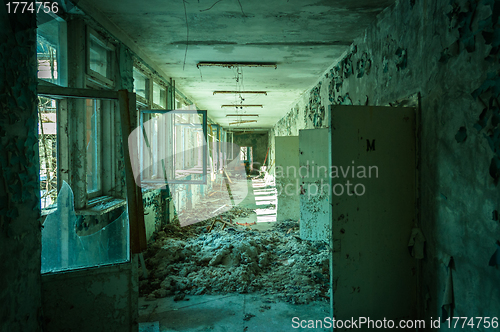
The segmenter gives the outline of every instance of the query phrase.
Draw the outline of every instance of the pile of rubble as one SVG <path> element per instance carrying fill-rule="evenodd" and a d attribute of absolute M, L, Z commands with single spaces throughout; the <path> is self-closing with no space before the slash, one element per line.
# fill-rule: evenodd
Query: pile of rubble
<path fill-rule="evenodd" d="M 317 241 L 313 242 L 302 240 L 298 237 L 298 223 L 294 221 L 277 222 L 270 230 L 261 232 L 229 224 L 222 221 L 211 229 L 215 221 L 209 220 L 202 225 L 198 224 L 183 228 L 170 225 L 157 234 L 155 241 L 151 244 L 145 256 L 148 278 L 140 281 L 140 293 L 148 299 L 175 295 L 178 300 L 189 294 L 221 294 L 233 292 L 244 293 L 258 292 L 267 295 L 272 295 L 279 299 L 298 304 L 308 303 L 314 300 L 328 300 L 329 272 L 328 248 L 325 242 Z M 234 215 L 235 211 L 231 210 L 226 213 Z M 243 214 L 250 211 L 238 210 Z"/>

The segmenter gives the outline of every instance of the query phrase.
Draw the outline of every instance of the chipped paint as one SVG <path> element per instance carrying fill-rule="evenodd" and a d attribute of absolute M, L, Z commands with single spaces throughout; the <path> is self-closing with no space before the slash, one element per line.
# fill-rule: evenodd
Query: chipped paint
<path fill-rule="evenodd" d="M 288 114 L 278 121 L 270 133 L 270 146 L 274 136 L 289 134 L 294 135 L 301 129 L 313 129 L 315 124 L 309 116 L 313 110 L 333 104 L 376 105 L 400 105 L 399 101 L 417 93 L 421 94 L 421 159 L 419 169 L 421 192 L 421 229 L 426 238 L 426 257 L 422 262 L 423 277 L 422 284 L 428 295 L 422 293 L 422 303 L 426 304 L 425 318 L 441 316 L 441 299 L 448 276 L 437 259 L 445 254 L 453 256 L 457 267 L 453 272 L 453 283 L 462 285 L 453 289 L 456 299 L 468 299 L 455 302 L 457 312 L 467 315 L 488 311 L 495 312 L 500 310 L 500 302 L 491 300 L 488 295 L 497 291 L 497 269 L 485 269 L 500 231 L 500 223 L 491 216 L 500 203 L 498 184 L 500 173 L 500 104 L 500 75 L 500 28 L 498 2 L 490 0 L 439 0 L 434 2 L 414 1 L 401 1 L 379 15 L 377 20 L 354 45 L 341 60 L 333 64 L 312 88 L 298 99 Z M 319 89 L 319 98 L 311 98 L 311 93 L 317 93 L 320 84 L 326 89 Z M 367 60 L 371 61 L 369 75 L 367 71 Z"/>
<path fill-rule="evenodd" d="M 2 330 L 9 331 L 39 331 L 41 315 L 40 242 L 41 243 L 38 163 L 37 100 L 36 93 L 37 81 L 35 16 L 23 14 L 7 14 L 3 5 L 0 12 L 0 139 L 2 147 L 0 151 L 0 164 L 2 169 L 0 179 L 0 266 L 1 302 L 8 305 L 1 305 L 0 313 Z"/>

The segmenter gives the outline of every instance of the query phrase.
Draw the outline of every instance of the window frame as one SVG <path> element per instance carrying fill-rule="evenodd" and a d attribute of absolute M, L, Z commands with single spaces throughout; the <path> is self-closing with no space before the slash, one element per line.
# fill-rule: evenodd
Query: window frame
<path fill-rule="evenodd" d="M 203 133 L 207 147 L 208 147 L 208 142 L 207 138 L 208 132 L 207 110 L 163 110 L 149 109 L 147 110 L 140 110 L 140 128 L 144 127 L 143 115 L 148 114 L 165 114 L 173 111 L 176 114 L 194 114 L 201 115 L 202 117 L 201 129 Z M 173 180 L 168 180 L 168 184 L 207 184 L 208 158 L 208 152 L 206 147 L 202 149 L 202 175 L 201 180 L 181 180 L 177 179 Z M 177 140 L 180 139 L 184 140 L 184 137 L 178 138 L 176 134 L 177 130 L 172 130 L 173 154 L 174 157 L 172 161 L 174 166 L 173 171 L 175 172 L 176 168 L 175 166 L 177 162 L 175 156 L 177 156 Z M 139 150 L 141 169 L 143 169 L 143 158 L 144 154 L 143 150 L 143 145 L 139 138 Z M 154 185 L 155 181 L 153 180 L 144 180 L 143 176 L 141 171 L 141 182 L 145 184 L 150 184 Z M 173 127 L 179 126 L 179 124 L 172 123 Z M 183 126 L 191 126 L 188 124 L 180 124 Z M 167 133 L 167 130 L 163 130 L 166 137 Z M 184 165 L 184 160 L 181 161 Z M 164 138 L 166 142 L 167 137 Z"/>
<path fill-rule="evenodd" d="M 96 182 L 98 186 L 97 189 L 89 189 L 89 185 L 88 181 L 89 171 L 88 165 L 89 161 L 88 154 L 86 154 L 86 161 L 87 167 L 85 170 L 87 180 L 86 183 L 87 205 L 89 204 L 89 201 L 98 197 L 103 196 L 103 180 L 101 175 L 104 171 L 103 166 L 103 160 L 104 152 L 102 141 L 103 143 L 103 114 L 108 112 L 103 112 L 104 106 L 104 100 L 100 99 L 86 99 L 86 104 L 88 101 L 92 101 L 92 107 L 96 109 L 97 114 L 96 125 L 96 144 L 97 150 L 95 154 L 96 166 Z M 89 123 L 87 108 L 86 111 L 86 123 Z M 88 129 L 86 126 L 85 130 L 86 134 Z M 88 107 L 87 103 L 85 107 Z M 95 104 L 101 104 L 98 106 Z"/>
<path fill-rule="evenodd" d="M 54 174 L 56 185 L 56 196 L 55 200 L 50 205 L 42 207 L 42 201 L 41 186 L 40 189 L 40 201 L 42 213 L 50 211 L 57 207 L 57 195 L 59 191 L 60 187 L 60 155 L 59 151 L 60 141 L 59 133 L 60 133 L 59 127 L 60 123 L 59 117 L 60 111 L 60 100 L 56 98 L 41 95 L 37 95 L 38 98 L 44 98 L 55 101 L 56 106 L 55 107 L 55 125 L 56 132 L 55 145 L 55 164 L 55 174 Z M 43 132 L 43 123 L 40 118 L 40 110 L 38 105 L 37 107 L 39 132 L 38 135 L 39 137 Z M 40 147 L 40 142 L 38 142 L 40 170 L 39 177 L 42 170 L 42 164 L 41 166 L 42 159 Z M 40 178 L 40 186 L 42 185 L 42 181 Z M 44 147 L 44 154 L 46 154 L 46 151 Z M 49 181 L 48 177 L 45 181 Z M 40 140 L 40 137 L 37 138 Z"/>
<path fill-rule="evenodd" d="M 109 89 L 113 89 L 115 85 L 115 78 L 114 80 L 116 66 L 115 55 L 116 50 L 115 46 L 90 27 L 86 25 L 86 37 L 85 41 L 86 59 L 85 58 L 86 66 L 85 73 L 86 75 L 87 85 L 99 87 L 104 87 Z M 92 40 L 105 49 L 107 53 L 107 71 L 106 76 L 104 76 L 98 72 L 91 69 L 90 54 L 91 44 Z"/>
<path fill-rule="evenodd" d="M 145 93 L 146 97 L 144 97 L 138 94 L 136 89 L 135 82 L 135 78 L 132 80 L 134 80 L 134 84 L 133 91 L 136 95 L 136 103 L 144 105 L 144 108 L 151 108 L 152 101 L 151 99 L 152 89 L 150 88 L 151 82 L 151 78 L 149 74 L 140 66 L 134 64 L 133 69 L 133 75 L 134 77 L 134 72 L 138 72 L 140 75 L 144 77 L 145 81 Z"/>
<path fill-rule="evenodd" d="M 153 109 L 167 109 L 168 101 L 168 87 L 161 81 L 153 78 L 152 82 L 151 95 L 152 93 L 151 100 L 151 105 Z M 163 100 L 164 104 L 165 105 L 162 105 L 155 103 L 154 98 L 154 88 L 155 84 L 159 86 L 160 88 L 160 99 L 162 99 L 161 96 L 161 90 L 162 88 L 165 93 Z"/>
<path fill-rule="evenodd" d="M 47 23 L 56 21 L 58 25 L 58 48 L 56 54 L 57 69 L 57 73 L 58 77 L 56 82 L 52 82 L 47 80 L 43 78 L 38 78 L 38 57 L 37 60 L 37 79 L 49 84 L 53 84 L 65 87 L 67 87 L 68 81 L 68 61 L 67 24 L 66 20 L 54 13 L 46 13 L 41 11 L 36 14 L 37 18 L 37 48 L 38 46 L 38 39 L 39 31 L 40 27 Z M 47 40 L 47 38 L 40 34 L 41 37 Z M 45 21 L 44 23 L 40 23 L 41 19 Z"/>

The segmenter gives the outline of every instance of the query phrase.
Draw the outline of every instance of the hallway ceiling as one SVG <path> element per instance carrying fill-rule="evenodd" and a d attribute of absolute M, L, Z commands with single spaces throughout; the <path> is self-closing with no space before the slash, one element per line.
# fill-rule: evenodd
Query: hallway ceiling
<path fill-rule="evenodd" d="M 384 8 L 392 4 L 394 0 L 226 0 L 150 0 L 141 2 L 129 0 L 85 0 L 120 28 L 167 74 L 175 79 L 177 88 L 195 101 L 198 108 L 207 110 L 210 117 L 225 127 L 239 120 L 258 120 L 254 122 L 230 126 L 230 128 L 270 128 L 288 112 L 300 95 L 312 87 L 328 67 L 347 50 L 353 39 L 361 35 L 366 28 Z M 278 67 L 241 67 L 237 75 L 238 68 L 210 67 L 197 67 L 198 62 L 265 62 L 276 63 Z M 238 104 L 242 102 L 237 94 L 212 94 L 217 90 L 250 90 L 267 91 L 267 95 L 243 94 L 244 104 L 262 104 L 263 108 L 220 108 L 224 104 Z M 258 114 L 260 117 L 225 117 L 237 113 Z M 186 16 L 190 35 L 187 39 Z"/>

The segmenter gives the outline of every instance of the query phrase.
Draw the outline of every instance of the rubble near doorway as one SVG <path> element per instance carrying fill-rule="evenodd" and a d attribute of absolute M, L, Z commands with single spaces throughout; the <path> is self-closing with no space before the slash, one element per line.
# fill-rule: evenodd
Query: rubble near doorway
<path fill-rule="evenodd" d="M 274 188 L 269 186 L 261 179 L 249 179 L 249 185 L 252 189 L 244 201 L 230 210 L 210 219 L 181 228 L 177 219 L 167 225 L 153 237 L 144 256 L 148 276 L 142 275 L 140 282 L 140 295 L 151 301 L 159 298 L 172 297 L 177 301 L 187 299 L 190 295 L 246 293 L 261 295 L 276 301 L 284 301 L 294 304 L 306 304 L 314 301 L 329 302 L 329 251 L 328 244 L 322 241 L 311 241 L 299 239 L 299 221 L 289 220 L 278 222 L 258 222 L 259 214 L 270 220 L 270 211 L 276 213 L 276 203 L 259 193 L 276 192 Z"/>

